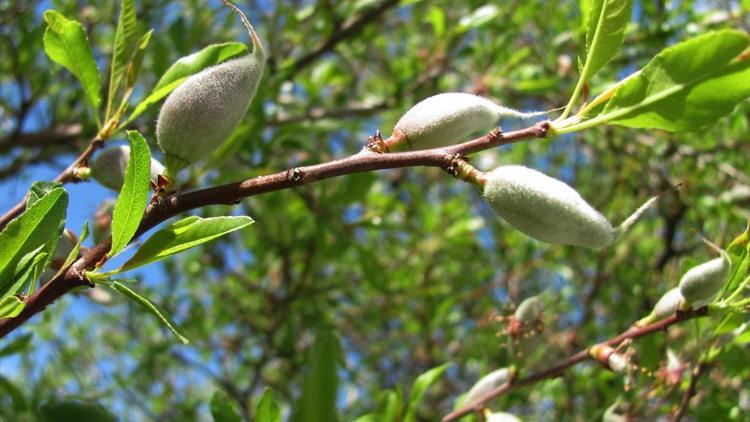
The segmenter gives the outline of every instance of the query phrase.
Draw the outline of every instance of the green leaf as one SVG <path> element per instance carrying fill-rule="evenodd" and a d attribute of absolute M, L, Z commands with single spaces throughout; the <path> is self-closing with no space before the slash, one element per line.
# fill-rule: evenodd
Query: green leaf
<path fill-rule="evenodd" d="M 750 36 L 742 32 L 733 30 L 723 30 L 707 33 L 664 50 L 653 59 L 639 72 L 629 77 L 621 84 L 602 112 L 594 118 L 558 132 L 564 133 L 606 123 L 638 128 L 655 128 L 673 131 L 689 131 L 699 129 L 732 112 L 736 105 L 750 96 Z"/>
<path fill-rule="evenodd" d="M 18 353 L 23 352 L 27 349 L 30 344 L 33 337 L 33 333 L 28 333 L 17 337 L 3 346 L 0 350 L 0 357 L 12 355 Z"/>
<path fill-rule="evenodd" d="M 61 228 L 64 224 L 68 199 L 67 192 L 61 188 L 57 188 L 50 191 L 35 202 L 22 214 L 8 224 L 0 234 L 0 284 L 0 292 L 11 283 L 12 276 L 16 273 L 18 263 L 25 255 L 45 244 L 44 250 L 50 257 L 56 247 L 61 233 Z"/>
<path fill-rule="evenodd" d="M 237 405 L 223 390 L 216 390 L 213 395 L 210 404 L 210 410 L 215 422 L 239 422 L 242 420 L 239 409 L 238 410 Z"/>
<path fill-rule="evenodd" d="M 138 46 L 138 35 L 137 20 L 134 0 L 121 0 L 120 12 L 114 41 L 114 45 L 110 76 L 106 118 L 110 118 L 110 111 L 116 97 L 118 89 L 125 74 L 126 69 Z"/>
<path fill-rule="evenodd" d="M 128 123 L 132 121 L 150 107 L 158 102 L 165 97 L 191 75 L 197 73 L 206 68 L 235 57 L 247 54 L 247 46 L 241 43 L 235 42 L 227 42 L 229 43 L 211 44 L 198 52 L 179 59 L 163 74 L 150 94 L 140 103 L 136 107 L 128 119 Z"/>
<path fill-rule="evenodd" d="M 141 69 L 145 52 L 153 34 L 153 28 L 143 35 L 133 58 L 126 71 L 126 88 L 130 89 L 134 86 Z"/>
<path fill-rule="evenodd" d="M 37 181 L 32 184 L 29 190 L 28 195 L 29 195 L 27 200 L 26 207 L 27 208 L 31 207 L 38 200 L 51 191 L 56 188 L 61 188 L 62 184 L 58 182 Z"/>
<path fill-rule="evenodd" d="M 336 421 L 336 399 L 338 383 L 337 368 L 340 357 L 340 350 L 339 341 L 335 334 L 326 328 L 320 328 L 318 332 L 308 362 L 308 368 L 304 382 L 303 393 L 296 405 L 291 420 L 297 422 Z"/>
<path fill-rule="evenodd" d="M 725 293 L 732 294 L 737 288 L 746 276 L 750 265 L 750 222 L 744 231 L 731 242 L 727 248 L 727 252 L 732 260 L 733 266 L 732 272 L 729 281 L 724 285 L 718 297 L 724 297 Z"/>
<path fill-rule="evenodd" d="M 137 105 L 125 123 L 125 125 L 131 122 L 141 114 L 165 97 L 170 93 L 178 86 L 188 78 L 186 76 L 173 81 L 165 86 L 158 89 L 156 89 Z"/>
<path fill-rule="evenodd" d="M 590 9 L 586 20 L 587 26 L 585 59 L 578 82 L 560 119 L 567 117 L 581 94 L 583 87 L 594 74 L 610 61 L 617 52 L 622 44 L 626 26 L 630 19 L 632 7 L 632 0 L 595 0 L 589 5 L 580 5 Z"/>
<path fill-rule="evenodd" d="M 15 296 L 7 296 L 0 300 L 0 318 L 12 318 L 17 316 L 22 311 L 25 306 L 25 303 Z"/>
<path fill-rule="evenodd" d="M 38 249 L 26 255 L 19 264 L 13 278 L 12 282 L 0 290 L 0 298 L 4 299 L 7 297 L 17 294 L 28 281 L 37 279 L 42 269 L 46 267 L 48 254 L 40 250 L 45 246 L 40 246 Z M 33 287 L 29 289 L 28 295 L 33 293 Z M 29 261 L 24 262 L 28 256 L 32 256 Z"/>
<path fill-rule="evenodd" d="M 441 377 L 450 365 L 450 363 L 446 363 L 438 367 L 433 368 L 422 374 L 417 378 L 412 387 L 410 395 L 407 413 L 404 420 L 407 422 L 412 422 L 416 420 L 416 413 L 424 397 L 426 390 Z"/>
<path fill-rule="evenodd" d="M 132 300 L 156 317 L 184 344 L 188 344 L 189 341 L 182 331 L 166 312 L 162 308 L 145 297 L 139 294 L 123 284 L 117 281 L 113 281 L 107 285 Z"/>
<path fill-rule="evenodd" d="M 108 410 L 99 404 L 94 402 L 87 402 L 75 400 L 69 400 L 67 401 L 53 401 L 45 404 L 40 407 L 39 421 L 50 422 L 117 422 L 117 417 Z"/>
<path fill-rule="evenodd" d="M 98 112 L 100 100 L 100 86 L 98 70 L 88 38 L 82 25 L 76 21 L 67 19 L 57 11 L 48 10 L 44 12 L 44 19 L 48 26 L 43 37 L 44 50 L 50 59 L 60 64 L 70 71 L 81 83 L 87 100 L 93 111 L 96 121 L 100 123 Z"/>
<path fill-rule="evenodd" d="M 282 422 L 281 413 L 281 409 L 274 397 L 273 390 L 267 387 L 266 387 L 260 400 L 256 408 L 255 415 L 255 422 Z"/>
<path fill-rule="evenodd" d="M 88 238 L 89 232 L 88 223 L 84 222 L 81 234 L 78 239 L 76 243 L 69 253 L 59 271 L 65 271 L 75 260 L 79 254 L 82 243 Z"/>
<path fill-rule="evenodd" d="M 166 258 L 177 253 L 217 238 L 234 231 L 248 226 L 254 222 L 249 216 L 233 216 L 206 218 L 202 218 L 195 216 L 190 216 L 171 224 L 152 235 L 139 249 L 134 256 L 121 267 L 118 271 L 124 271 Z"/>
<path fill-rule="evenodd" d="M 595 0 L 591 5 L 587 22 L 586 45 L 586 59 L 580 79 L 588 81 L 592 76 L 612 59 L 619 49 L 624 39 L 625 29 L 631 17 L 632 5 L 632 0 Z"/>
<path fill-rule="evenodd" d="M 403 401 L 401 391 L 386 390 L 379 399 L 381 410 L 379 413 L 382 418 L 381 420 L 385 422 L 397 422 L 401 420 Z"/>
<path fill-rule="evenodd" d="M 123 185 L 114 207 L 112 225 L 112 246 L 108 257 L 116 255 L 128 244 L 137 230 L 144 212 L 149 193 L 151 160 L 151 155 L 147 142 L 138 131 L 128 131 L 127 135 L 130 142 L 130 154 Z"/>

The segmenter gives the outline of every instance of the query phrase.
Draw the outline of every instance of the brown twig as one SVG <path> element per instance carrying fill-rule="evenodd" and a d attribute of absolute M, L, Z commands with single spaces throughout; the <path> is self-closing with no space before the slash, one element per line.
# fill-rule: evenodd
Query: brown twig
<path fill-rule="evenodd" d="M 320 164 L 289 169 L 273 174 L 192 192 L 171 194 L 148 206 L 137 232 L 135 238 L 162 222 L 182 212 L 210 205 L 235 204 L 246 197 L 295 187 L 348 174 L 387 169 L 422 166 L 438 167 L 450 172 L 457 157 L 498 146 L 525 140 L 545 137 L 549 129 L 549 122 L 542 122 L 528 128 L 504 134 L 497 128 L 484 136 L 461 144 L 440 148 L 408 152 L 382 154 L 366 151 L 342 159 Z M 92 269 L 105 258 L 111 246 L 111 237 L 92 248 L 61 275 L 54 278 L 26 299 L 24 308 L 18 316 L 0 320 L 0 339 L 62 296 L 76 288 L 89 285 L 88 281 L 82 276 L 83 272 Z M 72 173 L 75 163 L 68 168 Z"/>
<path fill-rule="evenodd" d="M 480 409 L 489 401 L 512 390 L 559 376 L 566 370 L 590 358 L 589 353 L 590 346 L 572 355 L 549 368 L 529 375 L 520 377 L 514 383 L 505 383 L 489 391 L 472 403 L 467 403 L 459 409 L 446 415 L 441 421 L 446 422 L 453 421 Z M 707 315 L 707 307 L 677 313 L 665 319 L 643 327 L 631 327 L 619 335 L 600 344 L 614 347 L 629 339 L 636 339 L 660 331 L 664 330 L 673 325 L 683 321 Z"/>
<path fill-rule="evenodd" d="M 75 161 L 64 170 L 52 181 L 65 184 L 76 179 L 75 172 L 76 168 L 85 163 L 96 150 L 102 146 L 103 140 L 97 136 L 92 140 L 84 151 L 77 157 Z M 28 198 L 28 194 L 26 194 L 16 205 L 0 217 L 0 231 L 11 221 L 23 212 L 25 209 Z"/>
<path fill-rule="evenodd" d="M 691 398 L 695 395 L 698 379 L 709 369 L 709 363 L 701 361 L 692 371 L 688 388 L 683 395 L 679 408 L 673 419 L 673 422 L 680 422 L 687 412 Z"/>
<path fill-rule="evenodd" d="M 332 50 L 341 42 L 353 37 L 363 30 L 365 26 L 375 21 L 389 9 L 399 4 L 400 0 L 386 0 L 366 12 L 350 21 L 344 23 L 337 31 L 333 33 L 323 42 L 314 49 L 294 62 L 289 71 L 289 77 L 293 76 L 313 62 L 319 57 Z"/>

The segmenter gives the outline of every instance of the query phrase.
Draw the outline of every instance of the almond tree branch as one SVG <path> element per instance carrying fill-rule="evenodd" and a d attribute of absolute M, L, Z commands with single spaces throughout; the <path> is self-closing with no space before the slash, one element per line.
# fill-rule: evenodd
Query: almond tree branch
<path fill-rule="evenodd" d="M 687 412 L 691 398 L 695 395 L 697 386 L 697 381 L 709 368 L 709 362 L 701 361 L 692 371 L 688 388 L 683 395 L 680 406 L 672 421 L 676 422 L 680 422 Z"/>
<path fill-rule="evenodd" d="M 446 415 L 441 421 L 445 422 L 454 421 L 461 417 L 481 410 L 487 402 L 512 390 L 533 384 L 541 381 L 558 377 L 566 370 L 590 358 L 589 353 L 590 346 L 568 357 L 549 368 L 525 376 L 519 377 L 512 383 L 505 383 L 487 392 L 474 402 L 466 404 L 459 409 Z M 708 315 L 708 308 L 704 306 L 700 308 L 686 311 L 681 311 L 663 320 L 641 327 L 631 327 L 622 333 L 600 344 L 615 347 L 624 341 L 630 339 L 635 339 L 664 330 L 671 326 L 690 319 L 702 317 Z"/>
<path fill-rule="evenodd" d="M 441 148 L 408 152 L 380 154 L 366 151 L 341 159 L 315 165 L 293 168 L 276 173 L 242 181 L 185 193 L 177 193 L 166 196 L 156 203 L 148 206 L 134 239 L 164 221 L 182 212 L 210 205 L 235 204 L 244 198 L 269 192 L 292 188 L 344 175 L 386 169 L 423 166 L 438 167 L 452 173 L 454 164 L 459 157 L 483 150 L 520 141 L 545 137 L 549 129 L 549 122 L 540 122 L 528 128 L 503 134 L 498 128 L 486 135 L 464 143 Z M 83 276 L 84 271 L 93 269 L 98 263 L 104 260 L 111 247 L 111 236 L 89 250 L 66 271 L 51 280 L 25 300 L 25 307 L 19 315 L 13 318 L 0 319 L 0 338 L 4 337 L 59 298 L 78 287 L 91 286 L 90 282 Z M 85 150 L 81 157 L 87 156 Z M 75 162 L 69 169 L 75 168 Z M 93 142 L 86 151 L 92 148 Z"/>
<path fill-rule="evenodd" d="M 333 50 L 339 43 L 355 36 L 363 30 L 365 26 L 374 21 L 391 8 L 398 5 L 401 0 L 386 0 L 369 10 L 353 20 L 344 23 L 340 29 L 333 33 L 323 42 L 314 49 L 294 62 L 289 71 L 287 78 L 290 78 L 309 65 L 326 53 Z"/>
<path fill-rule="evenodd" d="M 75 172 L 76 168 L 87 161 L 95 151 L 103 145 L 103 139 L 98 136 L 92 140 L 84 151 L 77 157 L 75 161 L 59 174 L 53 181 L 56 182 L 65 183 L 73 181 L 76 179 Z M 28 198 L 28 194 L 26 194 L 16 205 L 0 217 L 0 231 L 11 221 L 23 212 L 26 207 L 26 202 Z"/>

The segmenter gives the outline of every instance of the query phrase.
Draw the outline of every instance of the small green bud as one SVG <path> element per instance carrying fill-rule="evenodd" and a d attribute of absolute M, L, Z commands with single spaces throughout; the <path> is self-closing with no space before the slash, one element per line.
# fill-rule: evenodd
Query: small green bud
<path fill-rule="evenodd" d="M 722 256 L 699 265 L 692 268 L 685 273 L 680 280 L 679 285 L 680 292 L 685 299 L 686 304 L 693 306 L 701 306 L 710 302 L 723 286 L 730 274 L 731 268 L 731 261 L 728 255 L 724 251 L 720 251 Z"/>
<path fill-rule="evenodd" d="M 416 150 L 440 147 L 467 141 L 470 135 L 491 129 L 502 116 L 509 116 L 525 118 L 545 113 L 523 113 L 500 106 L 489 100 L 475 95 L 463 93 L 442 93 L 422 100 L 405 113 L 395 125 L 393 135 L 398 141 L 391 145 L 393 149 L 405 149 Z"/>
<path fill-rule="evenodd" d="M 245 115 L 258 87 L 263 72 L 265 61 L 265 52 L 252 26 L 242 12 L 231 4 L 224 2 L 240 14 L 253 43 L 252 54 L 215 65 L 191 76 L 171 93 L 160 110 L 156 127 L 157 141 L 164 154 L 169 176 L 173 177 L 182 168 L 205 159 L 224 142 L 235 129 Z"/>
<path fill-rule="evenodd" d="M 548 176 L 538 171 L 519 165 L 500 166 L 485 175 L 484 197 L 496 212 L 506 221 L 515 228 L 529 236 L 543 242 L 597 248 L 602 248 L 612 243 L 634 223 L 657 198 L 652 198 L 626 219 L 620 227 L 614 228 L 605 217 L 592 207 L 572 188 L 563 182 Z"/>
<path fill-rule="evenodd" d="M 109 147 L 101 151 L 90 165 L 91 175 L 97 181 L 104 186 L 116 191 L 120 190 L 123 184 L 126 171 L 130 156 L 130 147 L 126 145 Z M 152 158 L 150 179 L 155 182 L 159 174 L 163 174 L 164 170 L 164 166 L 158 161 Z"/>
<path fill-rule="evenodd" d="M 501 368 L 490 373 L 481 378 L 468 392 L 464 400 L 465 403 L 471 403 L 475 401 L 492 389 L 508 381 L 510 377 L 510 372 L 508 368 Z"/>

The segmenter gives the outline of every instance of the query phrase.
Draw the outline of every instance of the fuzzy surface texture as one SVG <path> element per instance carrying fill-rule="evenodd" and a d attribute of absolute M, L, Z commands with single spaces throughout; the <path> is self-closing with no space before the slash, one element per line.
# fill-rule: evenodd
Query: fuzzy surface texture
<path fill-rule="evenodd" d="M 674 287 L 665 293 L 658 301 L 654 307 L 652 314 L 655 320 L 660 320 L 670 316 L 675 313 L 681 303 L 684 299 L 679 287 Z"/>
<path fill-rule="evenodd" d="M 484 394 L 494 388 L 506 382 L 509 376 L 509 370 L 506 368 L 501 368 L 490 373 L 481 378 L 468 392 L 465 399 L 465 403 L 469 403 L 478 399 Z"/>
<path fill-rule="evenodd" d="M 484 197 L 498 214 L 513 227 L 533 238 L 547 243 L 573 245 L 587 247 L 600 248 L 611 244 L 617 237 L 616 231 L 605 217 L 592 207 L 572 188 L 563 182 L 548 176 L 540 172 L 523 166 L 512 165 L 500 167 L 487 174 L 484 189 Z"/>
<path fill-rule="evenodd" d="M 263 62 L 252 54 L 210 67 L 190 77 L 170 94 L 160 111 L 156 128 L 158 144 L 165 153 L 167 165 L 172 172 L 206 158 L 232 133 L 244 116 L 256 91 L 263 72 Z"/>
<path fill-rule="evenodd" d="M 101 184 L 106 187 L 116 191 L 120 190 L 123 184 L 126 171 L 130 156 L 130 147 L 126 145 L 121 146 L 114 146 L 106 148 L 100 152 L 90 165 L 91 172 L 91 176 Z M 150 179 L 155 182 L 159 174 L 163 174 L 164 170 L 164 166 L 158 161 L 152 158 Z"/>
<path fill-rule="evenodd" d="M 687 271 L 680 280 L 679 287 L 682 295 L 689 304 L 696 306 L 700 306 L 709 302 L 719 291 L 730 274 L 731 268 L 731 262 L 724 257 L 719 257 L 694 267 Z"/>
<path fill-rule="evenodd" d="M 418 103 L 404 114 L 394 127 L 394 131 L 400 131 L 405 134 L 408 146 L 414 150 L 433 148 L 455 144 L 468 140 L 471 134 L 488 130 L 496 124 L 502 112 L 503 108 L 489 100 L 475 95 L 462 93 L 443 93 L 425 99 Z"/>

